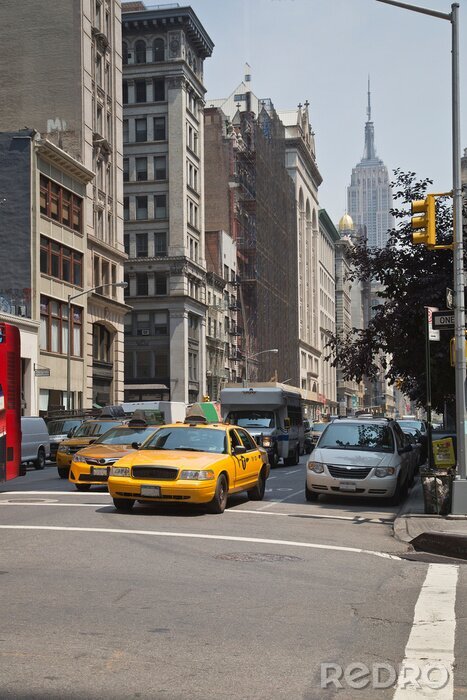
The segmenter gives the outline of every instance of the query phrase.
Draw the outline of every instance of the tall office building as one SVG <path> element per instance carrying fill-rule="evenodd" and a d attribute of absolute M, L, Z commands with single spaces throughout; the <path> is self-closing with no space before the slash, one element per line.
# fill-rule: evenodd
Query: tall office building
<path fill-rule="evenodd" d="M 370 84 L 368 80 L 368 94 L 367 121 L 365 125 L 365 141 L 363 159 L 352 169 L 351 182 L 347 192 L 348 212 L 357 230 L 366 227 L 367 242 L 368 246 L 381 248 L 385 246 L 388 239 L 388 230 L 393 227 L 393 218 L 390 213 L 392 206 L 392 193 L 387 166 L 376 155 L 374 135 L 374 125 L 371 119 L 371 105 Z"/>
<path fill-rule="evenodd" d="M 125 321 L 125 395 L 127 400 L 153 400 L 169 398 L 174 401 L 193 402 L 202 398 L 206 384 L 206 269 L 204 228 L 204 102 L 203 63 L 212 53 L 213 43 L 191 7 L 164 4 L 148 10 L 143 2 L 123 3 L 123 90 L 124 192 L 125 245 L 129 258 L 124 270 L 129 284 L 127 298 L 134 311 Z"/>
<path fill-rule="evenodd" d="M 0 55 L 2 67 L 2 103 L 0 111 L 0 131 L 6 133 L 1 143 L 10 156 L 1 160 L 4 204 L 0 265 L 0 294 L 12 315 L 20 313 L 40 328 L 38 353 L 31 347 L 23 358 L 23 388 L 30 412 L 46 411 L 63 407 L 77 408 L 123 401 L 123 319 L 127 311 L 118 283 L 123 281 L 124 248 L 123 243 L 121 103 L 121 0 L 70 0 L 61 3 L 54 0 L 2 0 L 0 7 Z M 35 372 L 37 357 L 42 376 Z M 67 301 L 73 297 L 70 315 Z M 69 380 L 71 400 L 66 395 Z M 68 370 L 67 352 L 72 356 Z M 20 157 L 10 157 L 15 150 Z"/>

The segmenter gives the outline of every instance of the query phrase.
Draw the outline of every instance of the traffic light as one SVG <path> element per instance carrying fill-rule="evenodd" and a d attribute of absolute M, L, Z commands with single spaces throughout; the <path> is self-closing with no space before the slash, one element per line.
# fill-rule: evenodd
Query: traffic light
<path fill-rule="evenodd" d="M 411 202 L 411 211 L 413 215 L 411 221 L 411 226 L 414 231 L 420 229 L 420 232 L 412 233 L 412 240 L 413 244 L 423 244 L 432 249 L 436 244 L 436 220 L 435 194 L 428 194 L 424 200 L 416 200 Z"/>

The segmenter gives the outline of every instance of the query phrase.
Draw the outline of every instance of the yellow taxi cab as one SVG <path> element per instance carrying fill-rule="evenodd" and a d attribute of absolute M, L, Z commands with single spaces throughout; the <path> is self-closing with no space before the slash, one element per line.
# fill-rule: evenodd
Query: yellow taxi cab
<path fill-rule="evenodd" d="M 246 490 L 250 500 L 263 500 L 266 482 L 269 475 L 269 464 L 263 450 L 259 449 L 251 435 L 243 428 L 231 425 L 204 422 L 199 418 L 188 417 L 185 422 L 161 426 L 138 450 L 124 457 L 110 467 L 108 487 L 116 509 L 123 512 L 130 512 L 136 502 L 170 502 L 194 504 L 205 504 L 209 513 L 222 513 L 225 509 L 228 495 Z"/>
<path fill-rule="evenodd" d="M 80 450 L 88 446 L 94 442 L 104 433 L 111 428 L 117 426 L 127 423 L 128 419 L 124 417 L 116 419 L 101 418 L 85 420 L 77 429 L 70 438 L 63 441 L 58 447 L 56 455 L 56 462 L 59 476 L 64 479 L 68 478 L 73 455 Z"/>
<path fill-rule="evenodd" d="M 152 435 L 158 426 L 149 424 L 144 420 L 136 418 L 130 420 L 127 425 L 116 426 L 109 429 L 90 446 L 75 453 L 72 458 L 68 481 L 74 483 L 78 491 L 88 491 L 92 485 L 99 485 L 106 484 L 110 468 L 118 459 L 133 451 Z"/>

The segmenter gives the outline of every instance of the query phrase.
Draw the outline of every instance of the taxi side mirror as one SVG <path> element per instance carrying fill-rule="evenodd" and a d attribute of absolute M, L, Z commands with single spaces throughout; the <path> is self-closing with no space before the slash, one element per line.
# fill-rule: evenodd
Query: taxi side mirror
<path fill-rule="evenodd" d="M 131 443 L 131 445 L 132 449 L 137 450 L 139 449 L 140 445 L 140 443 L 136 442 L 135 442 Z"/>
<path fill-rule="evenodd" d="M 238 455 L 246 453 L 246 449 L 245 446 L 241 445 L 237 445 L 234 447 L 234 451 L 233 451 L 235 455 Z"/>

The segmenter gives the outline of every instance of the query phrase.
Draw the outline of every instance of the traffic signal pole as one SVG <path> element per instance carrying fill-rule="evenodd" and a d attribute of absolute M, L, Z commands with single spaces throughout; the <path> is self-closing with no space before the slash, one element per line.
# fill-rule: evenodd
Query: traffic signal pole
<path fill-rule="evenodd" d="M 453 485 L 452 514 L 467 514 L 467 447 L 466 385 L 466 363 L 464 349 L 465 336 L 464 277 L 464 257 L 462 231 L 461 149 L 460 144 L 460 105 L 459 74 L 459 3 L 453 3 L 449 14 L 393 0 L 376 0 L 383 3 L 446 20 L 451 23 L 452 31 L 452 154 L 453 176 L 453 262 L 455 302 L 454 311 L 455 339 L 455 374 L 456 408 L 457 466 L 457 475 Z"/>

